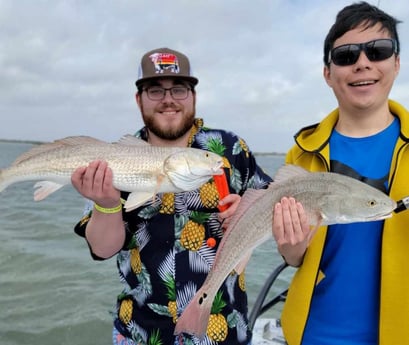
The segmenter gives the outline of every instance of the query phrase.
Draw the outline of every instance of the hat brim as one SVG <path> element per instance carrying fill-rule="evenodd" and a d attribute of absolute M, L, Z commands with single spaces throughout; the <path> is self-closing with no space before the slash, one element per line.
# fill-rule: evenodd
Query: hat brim
<path fill-rule="evenodd" d="M 186 80 L 189 82 L 194 86 L 196 86 L 197 85 L 199 81 L 197 78 L 189 76 L 173 75 L 156 75 L 158 76 L 153 76 L 145 78 L 142 78 L 136 81 L 135 84 L 138 87 L 142 85 L 144 83 L 151 80 L 160 79 L 177 79 Z"/>

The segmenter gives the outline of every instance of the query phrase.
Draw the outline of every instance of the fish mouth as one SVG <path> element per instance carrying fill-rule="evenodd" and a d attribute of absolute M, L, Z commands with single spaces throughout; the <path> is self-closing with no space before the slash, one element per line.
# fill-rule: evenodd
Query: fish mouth
<path fill-rule="evenodd" d="M 370 221 L 385 220 L 383 219 L 391 218 L 393 214 L 393 209 L 392 211 L 387 213 L 383 214 L 376 215 L 372 217 L 371 217 L 366 218 Z"/>
<path fill-rule="evenodd" d="M 222 160 L 220 161 L 219 161 L 217 165 L 212 169 L 212 175 L 222 175 L 223 173 L 223 168 L 224 164 Z"/>
<path fill-rule="evenodd" d="M 392 216 L 392 213 L 389 213 L 387 214 L 376 216 L 372 218 L 369 219 L 378 220 L 383 220 L 389 218 L 393 217 Z"/>

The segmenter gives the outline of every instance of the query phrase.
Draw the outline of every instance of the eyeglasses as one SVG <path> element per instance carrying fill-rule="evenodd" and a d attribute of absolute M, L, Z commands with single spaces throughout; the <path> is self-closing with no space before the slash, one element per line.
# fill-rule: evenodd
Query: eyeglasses
<path fill-rule="evenodd" d="M 336 65 L 341 66 L 346 66 L 355 64 L 358 61 L 361 51 L 364 51 L 366 55 L 369 60 L 375 62 L 385 60 L 391 57 L 395 53 L 397 53 L 397 45 L 396 40 L 390 39 L 377 39 L 365 43 L 355 44 L 347 44 L 339 46 L 331 50 L 328 59 L 328 64 L 332 62 Z"/>
<path fill-rule="evenodd" d="M 187 98 L 189 90 L 191 90 L 191 88 L 184 86 L 176 86 L 169 88 L 165 88 L 158 86 L 152 86 L 144 89 L 146 92 L 149 99 L 154 101 L 158 101 L 163 100 L 166 94 L 166 91 L 169 91 L 173 99 L 178 100 L 183 100 Z"/>

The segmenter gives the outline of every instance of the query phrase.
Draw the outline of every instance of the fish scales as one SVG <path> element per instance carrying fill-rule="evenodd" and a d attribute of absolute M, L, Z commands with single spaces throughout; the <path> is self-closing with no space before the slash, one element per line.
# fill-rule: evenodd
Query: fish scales
<path fill-rule="evenodd" d="M 89 137 L 71 137 L 38 146 L 18 157 L 10 167 L 0 170 L 0 192 L 12 184 L 23 181 L 41 181 L 34 186 L 38 189 L 34 194 L 35 200 L 41 200 L 65 185 L 71 183 L 71 174 L 79 167 L 88 165 L 92 160 L 105 160 L 113 172 L 113 184 L 117 189 L 131 193 L 124 208 L 131 210 L 153 197 L 156 193 L 190 191 L 198 188 L 213 176 L 221 174 L 223 162 L 221 157 L 216 154 L 198 149 L 183 147 L 165 147 L 153 146 L 132 136 L 126 136 L 117 143 L 108 143 Z"/>
<path fill-rule="evenodd" d="M 165 158 L 170 154 L 169 150 L 147 148 L 129 147 L 125 146 L 105 145 L 101 144 L 92 146 L 59 148 L 50 152 L 46 152 L 34 157 L 27 159 L 10 170 L 8 175 L 18 180 L 20 176 L 23 181 L 30 177 L 35 178 L 39 176 L 43 177 L 52 176 L 60 177 L 64 179 L 70 178 L 73 171 L 78 167 L 88 165 L 92 160 L 101 159 L 105 160 L 111 168 L 115 171 L 114 180 L 114 185 L 131 187 L 143 182 L 144 186 L 148 181 L 151 185 L 147 188 L 152 187 L 152 171 L 157 170 L 160 172 Z M 138 174 L 133 174 L 130 172 L 138 172 Z"/>
<path fill-rule="evenodd" d="M 239 273 L 243 270 L 250 257 L 253 250 L 259 245 L 272 237 L 273 205 L 278 202 L 284 197 L 293 197 L 302 204 L 312 225 L 322 224 L 349 223 L 361 221 L 370 221 L 384 219 L 390 216 L 397 204 L 385 194 L 374 188 L 350 177 L 333 173 L 311 173 L 299 167 L 287 165 L 281 168 L 275 177 L 275 181 L 266 190 L 246 190 L 234 215 L 231 220 L 220 244 L 213 264 L 204 283 L 187 306 L 178 320 L 174 334 L 189 333 L 201 338 L 205 336 L 211 308 L 215 296 L 226 277 L 235 269 Z"/>

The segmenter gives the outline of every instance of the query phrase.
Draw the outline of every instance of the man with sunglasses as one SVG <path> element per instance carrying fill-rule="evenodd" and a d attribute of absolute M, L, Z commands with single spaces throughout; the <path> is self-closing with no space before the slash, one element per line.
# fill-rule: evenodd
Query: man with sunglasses
<path fill-rule="evenodd" d="M 279 251 L 290 266 L 299 267 L 291 283 L 282 315 L 282 323 L 284 334 L 289 345 L 354 344 L 380 344 L 384 345 L 409 344 L 409 216 L 409 212 L 399 213 L 384 221 L 310 228 L 302 206 L 295 199 L 285 198 L 275 205 L 273 231 Z M 397 30 L 398 21 L 378 8 L 365 2 L 359 2 L 346 7 L 340 11 L 325 40 L 324 47 L 324 78 L 333 91 L 339 106 L 319 123 L 302 129 L 295 136 L 296 145 L 289 150 L 285 162 L 302 166 L 311 171 L 331 171 L 351 176 L 376 187 L 388 194 L 395 200 L 400 200 L 409 194 L 409 113 L 402 105 L 389 99 L 389 94 L 400 68 L 399 41 Z"/>
<path fill-rule="evenodd" d="M 127 199 L 127 193 L 121 193 L 112 186 L 112 172 L 105 162 L 97 161 L 77 170 L 72 177 L 73 186 L 85 197 L 93 201 L 91 208 L 75 228 L 76 233 L 86 238 L 93 258 L 97 260 L 103 260 L 116 255 L 120 279 L 124 287 L 117 300 L 117 306 L 114 314 L 113 345 L 159 344 L 198 344 L 198 339 L 187 334 L 173 335 L 178 317 L 203 283 L 214 260 L 217 249 L 223 236 L 221 220 L 230 216 L 237 206 L 241 195 L 248 188 L 265 188 L 272 179 L 261 170 L 243 139 L 228 131 L 205 128 L 202 119 L 195 117 L 197 78 L 193 76 L 188 58 L 180 52 L 166 48 L 160 48 L 146 53 L 142 58 L 136 83 L 137 90 L 136 98 L 145 126 L 135 135 L 154 146 L 166 146 L 193 147 L 215 152 L 222 156 L 230 194 L 220 198 L 214 181 L 210 180 L 199 189 L 191 192 L 162 194 L 133 211 L 125 213 L 121 206 L 121 199 Z M 226 279 L 217 296 L 206 336 L 202 343 L 215 344 L 247 345 L 250 341 L 251 333 L 247 326 L 247 298 L 243 275 L 233 274 Z M 230 206 L 227 210 L 218 212 L 221 204 Z"/>

